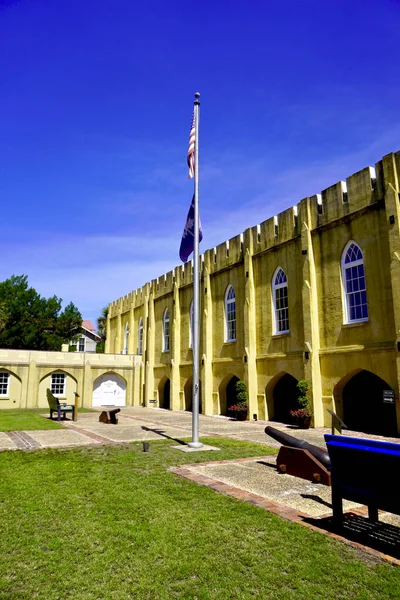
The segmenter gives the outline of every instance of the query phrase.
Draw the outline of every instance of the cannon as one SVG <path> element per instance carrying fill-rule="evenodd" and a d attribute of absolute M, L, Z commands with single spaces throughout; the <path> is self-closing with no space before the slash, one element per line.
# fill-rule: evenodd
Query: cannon
<path fill-rule="evenodd" d="M 282 444 L 277 457 L 277 468 L 280 473 L 287 473 L 317 483 L 321 483 L 330 486 L 331 482 L 330 470 L 331 466 L 330 459 L 327 451 L 321 448 L 306 442 L 268 425 L 265 429 L 265 433 L 277 441 Z"/>
<path fill-rule="evenodd" d="M 99 422 L 102 422 L 108 424 L 118 424 L 118 420 L 116 416 L 120 411 L 119 407 L 108 411 L 102 411 L 102 412 L 99 417 Z"/>

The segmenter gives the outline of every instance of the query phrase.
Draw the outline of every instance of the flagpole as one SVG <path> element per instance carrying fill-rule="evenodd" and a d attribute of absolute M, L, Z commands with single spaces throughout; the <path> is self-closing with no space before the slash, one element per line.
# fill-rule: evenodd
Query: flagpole
<path fill-rule="evenodd" d="M 193 448 L 201 448 L 203 445 L 199 440 L 199 354 L 200 338 L 199 334 L 200 330 L 199 323 L 200 308 L 199 303 L 199 284 L 200 280 L 199 259 L 199 138 L 200 92 L 195 93 L 194 109 L 195 125 L 195 150 L 194 189 L 194 241 L 193 264 L 193 361 L 192 390 L 192 441 L 188 445 Z"/>

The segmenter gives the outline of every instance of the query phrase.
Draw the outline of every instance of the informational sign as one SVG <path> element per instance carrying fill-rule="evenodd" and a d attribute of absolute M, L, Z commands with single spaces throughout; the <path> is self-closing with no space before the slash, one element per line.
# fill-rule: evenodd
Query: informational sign
<path fill-rule="evenodd" d="M 150 398 L 149 403 L 157 403 L 157 400 L 155 399 L 151 399 Z"/>
<path fill-rule="evenodd" d="M 394 404 L 395 400 L 394 390 L 383 390 L 383 403 L 388 404 Z"/>

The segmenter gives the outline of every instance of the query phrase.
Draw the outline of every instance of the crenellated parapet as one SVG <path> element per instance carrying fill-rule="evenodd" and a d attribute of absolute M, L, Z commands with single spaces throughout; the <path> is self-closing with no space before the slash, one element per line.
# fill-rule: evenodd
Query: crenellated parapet
<path fill-rule="evenodd" d="M 200 268 L 202 274 L 204 262 L 208 265 L 210 274 L 226 269 L 242 261 L 251 238 L 253 254 L 266 251 L 300 237 L 303 222 L 307 221 L 311 230 L 317 229 L 371 206 L 383 199 L 387 183 L 384 176 L 383 161 L 379 161 L 374 167 L 369 166 L 336 183 L 309 198 L 309 208 L 306 199 L 299 201 L 296 205 L 285 210 L 210 249 L 200 256 Z M 135 291 L 110 304 L 110 318 L 129 309 L 131 303 L 135 307 L 143 304 L 147 291 L 151 290 L 155 299 L 172 293 L 175 283 L 179 288 L 193 284 L 193 262 L 191 261 L 177 267 Z M 394 167 L 392 177 L 397 190 L 400 178 L 400 151 L 392 155 Z"/>
<path fill-rule="evenodd" d="M 383 196 L 383 183 L 379 176 L 380 170 L 373 167 L 367 167 L 347 178 L 345 182 L 341 181 L 322 191 L 322 192 L 311 197 L 311 225 L 312 229 L 322 226 L 353 213 L 363 209 L 380 200 Z"/>
<path fill-rule="evenodd" d="M 151 288 L 155 299 L 163 296 L 167 294 L 172 294 L 175 282 L 175 274 L 176 268 L 167 273 L 151 281 Z"/>

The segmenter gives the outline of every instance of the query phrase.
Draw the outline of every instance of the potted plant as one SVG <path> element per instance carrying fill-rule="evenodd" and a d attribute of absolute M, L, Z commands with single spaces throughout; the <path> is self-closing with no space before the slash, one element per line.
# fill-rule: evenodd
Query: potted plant
<path fill-rule="evenodd" d="M 236 394 L 236 398 L 237 402 L 233 405 L 228 408 L 230 416 L 239 420 L 246 420 L 247 416 L 248 409 L 247 396 L 247 390 L 244 381 L 237 381 L 235 386 Z"/>
<path fill-rule="evenodd" d="M 308 392 L 310 384 L 307 380 L 301 380 L 297 382 L 298 398 L 298 404 L 299 408 L 295 410 L 290 411 L 291 416 L 295 419 L 297 424 L 299 428 L 303 429 L 307 429 L 310 427 L 311 421 L 313 414 L 310 407 L 310 400 L 308 396 Z"/>

